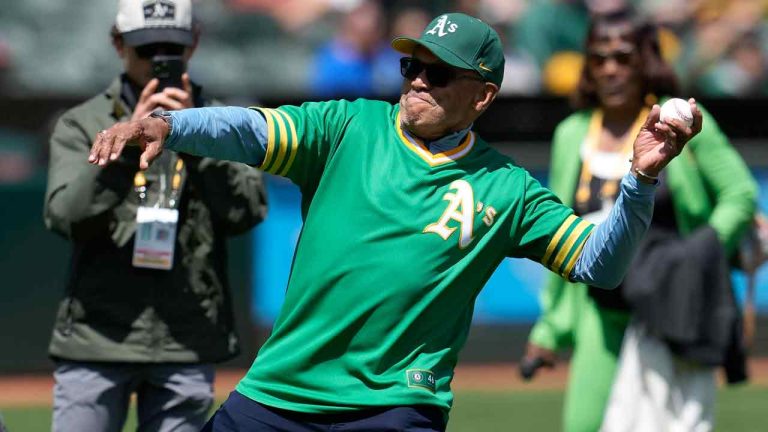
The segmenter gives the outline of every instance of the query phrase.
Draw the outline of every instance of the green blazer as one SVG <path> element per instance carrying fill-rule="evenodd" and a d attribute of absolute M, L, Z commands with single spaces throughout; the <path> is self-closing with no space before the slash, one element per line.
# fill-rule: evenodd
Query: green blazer
<path fill-rule="evenodd" d="M 668 185 L 671 193 L 677 222 L 681 235 L 685 236 L 704 224 L 708 224 L 715 229 L 728 254 L 733 253 L 737 248 L 742 235 L 754 216 L 758 191 L 757 184 L 744 161 L 723 133 L 714 118 L 706 111 L 700 107 L 704 117 L 702 131 L 686 145 L 682 153 L 666 167 Z M 533 329 L 529 338 L 531 343 L 554 350 L 565 348 L 572 345 L 573 330 L 583 302 L 588 300 L 586 285 L 570 283 L 552 273 L 549 278 L 541 297 L 542 314 Z M 588 132 L 589 124 L 593 110 L 583 110 L 573 114 L 561 122 L 556 129 L 553 140 L 550 170 L 549 186 L 566 205 L 572 205 L 581 167 L 579 149 Z"/>

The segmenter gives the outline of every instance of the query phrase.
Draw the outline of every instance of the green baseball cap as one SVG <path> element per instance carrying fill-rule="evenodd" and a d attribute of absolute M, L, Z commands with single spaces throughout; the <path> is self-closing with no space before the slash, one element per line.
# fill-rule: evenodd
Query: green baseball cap
<path fill-rule="evenodd" d="M 454 67 L 473 70 L 479 73 L 485 80 L 500 86 L 503 78 L 505 60 L 500 39 L 496 31 L 487 24 L 479 19 L 460 13 L 447 13 L 439 16 L 431 21 L 418 39 L 403 37 L 397 37 L 391 43 L 392 47 L 399 52 L 411 56 L 418 44 L 430 51 L 441 60 Z"/>

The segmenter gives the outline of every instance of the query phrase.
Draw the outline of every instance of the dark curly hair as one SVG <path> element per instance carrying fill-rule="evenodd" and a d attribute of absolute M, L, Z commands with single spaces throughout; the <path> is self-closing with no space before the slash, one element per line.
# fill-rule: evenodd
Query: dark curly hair
<path fill-rule="evenodd" d="M 676 96 L 679 92 L 678 81 L 672 68 L 662 57 L 658 39 L 658 28 L 651 23 L 637 18 L 632 9 L 625 9 L 610 14 L 593 16 L 585 43 L 584 51 L 585 55 L 589 48 L 597 39 L 601 29 L 612 26 L 629 24 L 630 29 L 628 38 L 640 54 L 641 58 L 641 72 L 642 94 L 644 98 L 649 95 L 662 96 Z M 599 106 L 600 102 L 597 96 L 594 79 L 590 76 L 589 69 L 585 60 L 577 88 L 571 99 L 572 104 L 575 109 L 584 109 Z"/>

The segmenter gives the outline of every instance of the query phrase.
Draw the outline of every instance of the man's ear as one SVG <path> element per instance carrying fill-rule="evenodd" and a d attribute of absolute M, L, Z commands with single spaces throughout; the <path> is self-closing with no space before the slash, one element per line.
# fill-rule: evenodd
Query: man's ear
<path fill-rule="evenodd" d="M 199 33 L 195 33 L 194 35 L 193 44 L 189 47 L 190 51 L 190 56 L 194 53 L 198 45 L 200 39 L 200 35 Z"/>
<path fill-rule="evenodd" d="M 199 22 L 195 21 L 192 28 L 193 34 L 193 44 L 188 48 L 190 49 L 189 54 L 190 58 L 193 55 L 198 45 L 202 31 L 202 26 Z"/>
<path fill-rule="evenodd" d="M 495 98 L 499 91 L 499 87 L 494 84 L 489 82 L 485 82 L 483 88 L 478 92 L 477 97 L 475 101 L 474 107 L 477 112 L 481 113 L 485 111 L 495 99 Z"/>
<path fill-rule="evenodd" d="M 121 59 L 125 50 L 125 46 L 123 42 L 123 36 L 118 32 L 116 27 L 112 25 L 112 30 L 108 33 L 112 38 L 112 46 L 115 47 L 115 51 L 117 51 L 117 54 Z"/>

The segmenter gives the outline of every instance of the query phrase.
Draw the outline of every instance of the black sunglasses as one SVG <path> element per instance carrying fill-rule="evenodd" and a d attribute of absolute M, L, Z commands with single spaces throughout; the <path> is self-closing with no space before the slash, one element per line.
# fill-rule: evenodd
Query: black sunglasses
<path fill-rule="evenodd" d="M 599 67 L 606 63 L 610 59 L 614 59 L 617 64 L 624 66 L 629 65 L 636 51 L 632 48 L 626 48 L 613 51 L 589 51 L 587 55 L 587 61 L 593 66 Z"/>
<path fill-rule="evenodd" d="M 150 59 L 158 55 L 171 55 L 180 56 L 183 54 L 186 47 L 183 45 L 171 43 L 153 43 L 144 45 L 136 46 L 134 48 L 138 57 L 144 59 Z"/>
<path fill-rule="evenodd" d="M 435 87 L 444 87 L 448 85 L 453 81 L 459 79 L 471 79 L 481 81 L 485 81 L 479 76 L 473 75 L 459 74 L 456 69 L 447 65 L 436 63 L 425 63 L 413 57 L 401 57 L 400 62 L 401 76 L 412 81 L 424 71 L 429 84 Z"/>

